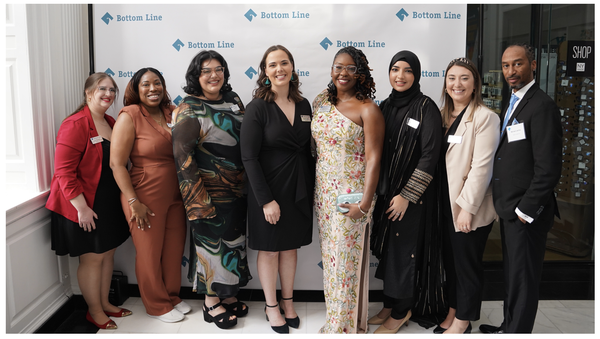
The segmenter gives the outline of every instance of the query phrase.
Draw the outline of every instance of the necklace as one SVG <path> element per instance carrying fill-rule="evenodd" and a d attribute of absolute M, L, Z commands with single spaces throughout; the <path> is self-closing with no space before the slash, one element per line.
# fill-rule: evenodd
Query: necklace
<path fill-rule="evenodd" d="M 159 124 L 159 126 L 163 127 L 162 124 L 162 115 L 160 115 L 158 120 L 157 120 L 152 116 L 151 116 L 154 121 L 158 123 L 156 124 Z"/>

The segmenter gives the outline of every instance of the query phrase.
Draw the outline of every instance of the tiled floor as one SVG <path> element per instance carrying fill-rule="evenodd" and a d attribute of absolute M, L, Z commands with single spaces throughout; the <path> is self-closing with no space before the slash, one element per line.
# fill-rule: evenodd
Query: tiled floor
<path fill-rule="evenodd" d="M 193 308 L 183 321 L 176 323 L 165 323 L 147 316 L 140 298 L 129 298 L 122 306 L 131 310 L 134 314 L 125 318 L 113 318 L 118 326 L 118 330 L 99 330 L 100 334 L 119 333 L 206 333 L 229 334 L 239 333 L 274 334 L 265 318 L 264 311 L 264 302 L 246 302 L 250 309 L 249 313 L 246 317 L 238 319 L 238 325 L 228 330 L 220 330 L 213 324 L 206 323 L 203 319 L 202 308 L 203 300 L 186 300 Z M 594 301 L 589 299 L 584 301 L 540 301 L 533 333 L 594 333 Z M 295 308 L 301 319 L 300 329 L 290 329 L 291 333 L 317 333 L 325 320 L 325 303 L 295 302 Z M 502 322 L 502 301 L 485 301 L 482 306 L 481 319 L 473 324 L 473 333 L 480 333 L 478 329 L 480 323 L 498 325 Z M 414 333 L 431 334 L 433 329 L 425 329 L 413 322 L 409 322 L 409 326 L 402 328 L 399 333 Z M 380 303 L 369 303 L 369 316 L 375 314 L 383 304 Z M 369 333 L 373 333 L 377 326 L 370 325 Z"/>

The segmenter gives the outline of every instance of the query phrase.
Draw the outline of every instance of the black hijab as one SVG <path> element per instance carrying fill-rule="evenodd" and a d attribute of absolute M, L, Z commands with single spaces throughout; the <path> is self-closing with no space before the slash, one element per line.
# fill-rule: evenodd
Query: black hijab
<path fill-rule="evenodd" d="M 401 61 L 407 62 L 412 69 L 414 77 L 414 81 L 412 85 L 407 91 L 399 92 L 393 89 L 389 97 L 389 103 L 393 106 L 398 107 L 403 107 L 407 105 L 416 97 L 421 95 L 419 80 L 420 82 L 421 68 L 420 61 L 416 55 L 410 51 L 405 50 L 397 53 L 391 60 L 388 70 L 388 74 L 396 62 Z"/>
<path fill-rule="evenodd" d="M 412 87 L 402 93 L 392 89 L 392 94 L 380 105 L 386 126 L 386 140 L 383 147 L 381 169 L 376 193 L 379 197 L 374 212 L 374 222 L 371 240 L 371 246 L 373 254 L 380 259 L 384 251 L 383 248 L 389 227 L 390 221 L 385 213 L 392 198 L 398 195 L 409 179 L 417 166 L 420 156 L 420 152 L 414 152 L 419 139 L 421 129 L 408 126 L 408 120 L 414 120 L 421 125 L 423 118 L 423 109 L 429 98 L 421 92 L 419 83 L 421 71 L 421 66 L 419 60 L 415 54 L 409 51 L 401 51 L 392 58 L 389 69 L 398 61 L 406 61 L 411 67 L 415 78 Z"/>

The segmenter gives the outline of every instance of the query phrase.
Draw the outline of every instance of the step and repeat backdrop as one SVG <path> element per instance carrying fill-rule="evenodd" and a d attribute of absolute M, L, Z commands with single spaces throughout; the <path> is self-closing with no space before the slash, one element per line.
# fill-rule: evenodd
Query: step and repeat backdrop
<path fill-rule="evenodd" d="M 439 104 L 445 69 L 450 60 L 465 55 L 466 17 L 467 5 L 419 5 L 415 4 L 381 5 L 299 5 L 277 4 L 264 5 L 93 5 L 94 57 L 95 72 L 106 72 L 116 80 L 121 92 L 114 108 L 106 112 L 115 117 L 122 106 L 123 91 L 136 70 L 145 67 L 153 67 L 162 72 L 172 101 L 177 105 L 185 95 L 181 87 L 185 85 L 184 76 L 190 61 L 200 51 L 206 49 L 216 50 L 226 59 L 231 74 L 230 83 L 246 105 L 251 100 L 258 76 L 259 64 L 264 52 L 269 46 L 277 44 L 285 46 L 293 55 L 303 94 L 310 102 L 328 85 L 333 58 L 338 50 L 347 46 L 353 46 L 362 50 L 367 57 L 376 85 L 376 102 L 384 100 L 391 92 L 388 75 L 389 62 L 394 54 L 402 50 L 410 50 L 418 56 L 421 62 L 421 90 Z M 295 288 L 301 290 L 322 290 L 322 274 L 318 230 L 315 220 L 312 244 L 299 250 Z M 116 252 L 115 269 L 127 274 L 130 283 L 136 284 L 135 269 L 135 249 L 130 239 Z M 260 283 L 256 269 L 256 252 L 248 249 L 248 259 L 253 278 L 246 288 L 260 289 Z M 189 234 L 182 264 L 182 286 L 191 286 L 187 279 L 189 240 Z M 370 289 L 382 289 L 381 282 L 373 277 L 378 261 L 372 256 L 370 266 Z"/>

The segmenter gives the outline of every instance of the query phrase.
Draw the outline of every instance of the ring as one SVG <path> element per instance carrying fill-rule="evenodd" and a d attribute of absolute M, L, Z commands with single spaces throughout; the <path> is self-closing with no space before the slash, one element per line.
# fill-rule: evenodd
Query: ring
<path fill-rule="evenodd" d="M 399 211 L 398 213 L 397 211 L 396 216 L 400 215 Z"/>

